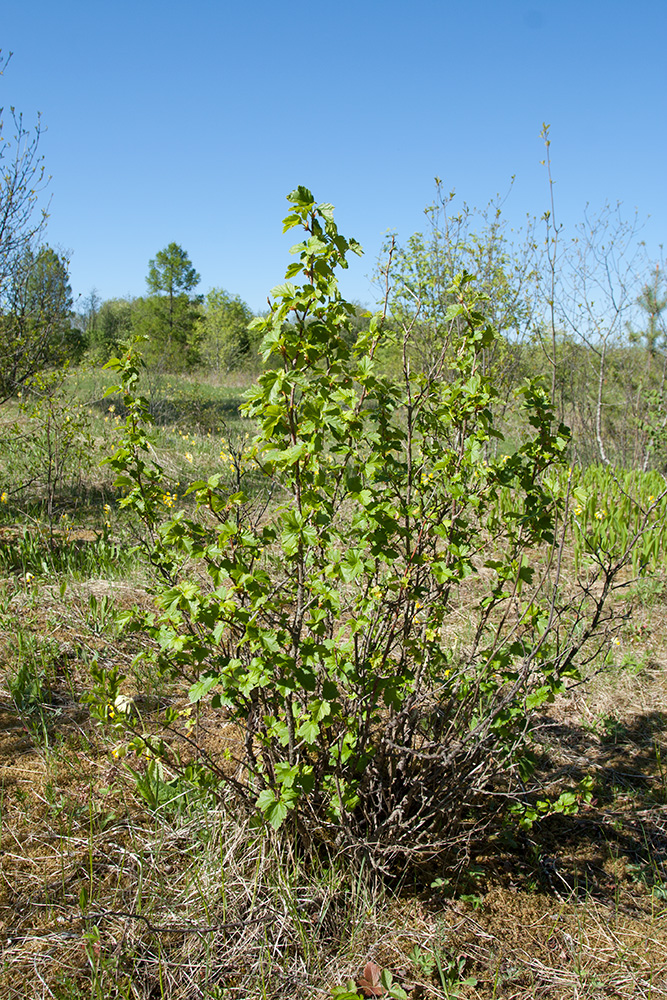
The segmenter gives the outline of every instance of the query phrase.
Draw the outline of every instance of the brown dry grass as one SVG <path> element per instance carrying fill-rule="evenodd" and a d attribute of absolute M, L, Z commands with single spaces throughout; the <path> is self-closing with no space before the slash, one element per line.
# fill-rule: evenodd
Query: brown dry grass
<path fill-rule="evenodd" d="M 115 739 L 92 724 L 81 698 L 89 683 L 89 657 L 129 666 L 133 650 L 115 635 L 93 631 L 89 618 L 89 595 L 111 595 L 120 607 L 149 599 L 142 590 L 90 580 L 60 596 L 57 586 L 5 587 L 0 642 L 1 674 L 16 671 L 16 633 L 50 644 L 47 675 L 50 703 L 31 713 L 17 712 L 8 688 L 0 692 L 1 867 L 0 872 L 0 997 L 114 998 L 324 998 L 371 959 L 390 970 L 413 999 L 456 996 L 458 972 L 477 981 L 460 988 L 460 998 L 523 1000 L 530 998 L 667 997 L 667 662 L 667 603 L 657 587 L 636 608 L 615 651 L 617 665 L 568 693 L 541 719 L 542 777 L 548 787 L 571 784 L 590 772 L 595 778 L 594 800 L 575 817 L 551 818 L 529 832 L 510 831 L 479 847 L 467 871 L 451 885 L 431 885 L 446 872 L 416 869 L 397 886 L 380 886 L 340 856 L 306 868 L 285 843 L 262 835 L 239 816 L 196 805 L 160 816 L 149 812 L 136 792 L 133 776 L 111 755 Z M 151 677 L 130 674 L 128 693 L 139 693 L 150 705 Z M 201 722 L 219 740 L 221 717 L 209 710 Z"/>

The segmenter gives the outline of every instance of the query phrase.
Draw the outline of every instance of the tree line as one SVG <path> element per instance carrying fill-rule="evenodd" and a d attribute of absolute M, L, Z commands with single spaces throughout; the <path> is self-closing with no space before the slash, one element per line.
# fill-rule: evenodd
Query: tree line
<path fill-rule="evenodd" d="M 88 296 L 78 317 L 92 360 L 105 361 L 117 352 L 120 343 L 137 336 L 144 338 L 146 360 L 149 365 L 172 371 L 191 371 L 197 368 L 207 368 L 220 375 L 253 365 L 253 341 L 249 328 L 255 314 L 242 298 L 220 287 L 212 288 L 205 296 L 195 293 L 201 279 L 186 251 L 174 241 L 150 259 L 146 279 L 147 295 L 135 298 L 117 298 L 101 301 L 94 289 Z"/>
<path fill-rule="evenodd" d="M 16 391 L 41 367 L 57 367 L 67 361 L 78 363 L 84 359 L 102 363 L 118 351 L 121 342 L 137 337 L 144 338 L 147 363 L 171 371 L 189 371 L 202 366 L 221 374 L 250 365 L 253 342 L 248 328 L 255 314 L 241 298 L 221 288 L 212 288 L 205 297 L 194 293 L 200 279 L 186 252 L 173 241 L 150 261 L 146 279 L 147 295 L 135 298 L 114 298 L 102 301 L 94 289 L 78 311 L 74 308 L 66 255 L 47 245 L 23 248 L 5 284 L 0 317 L 0 347 L 3 363 L 1 382 L 5 397 Z"/>
<path fill-rule="evenodd" d="M 541 374 L 550 385 L 557 418 L 571 425 L 581 461 L 617 462 L 631 468 L 667 467 L 667 294 L 664 269 L 658 265 L 642 280 L 636 272 L 619 274 L 619 257 L 635 248 L 612 240 L 616 281 L 610 277 L 609 259 L 603 262 L 608 287 L 593 279 L 585 261 L 559 261 L 571 284 L 562 275 L 552 316 L 546 280 L 533 259 L 537 246 L 519 252 L 508 244 L 499 216 L 473 230 L 471 213 L 448 219 L 443 202 L 433 211 L 431 232 L 413 234 L 404 245 L 392 240 L 378 269 L 378 280 L 389 284 L 387 336 L 380 355 L 388 372 L 403 362 L 393 330 L 409 328 L 408 347 L 413 371 L 425 370 L 451 349 L 452 327 L 447 318 L 456 274 L 472 273 L 493 325 L 501 332 L 492 349 L 482 355 L 485 374 L 490 372 L 508 399 L 524 379 Z M 145 362 L 152 369 L 175 372 L 210 371 L 221 377 L 236 371 L 256 375 L 260 367 L 254 312 L 240 296 L 219 287 L 197 295 L 200 276 L 186 251 L 173 241 L 148 262 L 145 296 L 102 300 L 93 289 L 78 311 L 74 310 L 66 256 L 47 245 L 24 247 L 5 284 L 0 318 L 1 390 L 6 399 L 40 369 L 82 362 L 105 363 L 126 341 L 141 337 Z M 372 313 L 357 304 L 348 336 L 353 340 L 367 329 Z M 588 297 L 593 283 L 598 297 L 597 310 Z"/>
<path fill-rule="evenodd" d="M 427 227 L 401 243 L 393 236 L 386 245 L 377 266 L 378 301 L 384 301 L 386 337 L 379 351 L 388 371 L 403 363 L 401 352 L 407 350 L 413 372 L 425 370 L 454 347 L 449 313 L 456 275 L 472 273 L 489 319 L 500 335 L 481 357 L 485 371 L 508 396 L 529 376 L 544 376 L 558 419 L 571 425 L 579 459 L 644 468 L 667 466 L 667 287 L 664 261 L 649 261 L 636 221 L 625 221 L 618 206 L 606 206 L 596 215 L 589 213 L 567 239 L 552 209 L 528 224 L 520 238 L 508 228 L 498 201 L 481 210 L 454 207 L 455 199 L 436 177 L 436 198 L 426 212 Z M 38 205 L 44 188 L 44 165 L 38 151 L 41 123 L 29 130 L 12 110 L 14 136 L 0 140 L 0 403 L 18 391 L 39 371 L 86 359 L 105 363 L 129 338 L 142 337 L 146 364 L 168 371 L 210 370 L 221 376 L 237 370 L 260 371 L 255 314 L 243 299 L 221 287 L 199 294 L 200 276 L 185 249 L 172 241 L 148 262 L 145 296 L 102 300 L 94 289 L 77 309 L 72 300 L 67 255 L 44 241 L 47 212 Z M 357 305 L 346 335 L 352 340 L 368 329 L 372 311 Z M 407 341 L 391 333 L 409 329 Z M 547 127 L 543 132 L 548 155 L 549 143 Z"/>

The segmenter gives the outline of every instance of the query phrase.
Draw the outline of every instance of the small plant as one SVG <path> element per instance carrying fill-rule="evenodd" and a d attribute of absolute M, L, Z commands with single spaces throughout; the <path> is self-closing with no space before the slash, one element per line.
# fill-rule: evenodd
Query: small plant
<path fill-rule="evenodd" d="M 608 715 L 603 718 L 601 723 L 603 734 L 602 738 L 604 742 L 615 744 L 624 741 L 627 737 L 628 732 L 626 726 L 613 715 Z"/>
<path fill-rule="evenodd" d="M 59 654 L 58 644 L 48 639 L 42 639 L 19 629 L 12 645 L 16 654 L 17 667 L 8 674 L 7 682 L 15 707 L 20 714 L 30 714 L 40 710 L 44 706 L 51 703 L 51 688 L 55 675 L 55 662 Z"/>
<path fill-rule="evenodd" d="M 98 724 L 109 724 L 120 733 L 125 733 L 128 713 L 124 709 L 126 701 L 120 690 L 125 677 L 117 663 L 109 668 L 101 666 L 95 653 L 89 665 L 89 670 L 91 678 L 91 689 L 83 695 L 82 702 L 88 705 L 91 717 L 96 720 Z M 123 708 L 117 707 L 121 703 Z"/>
<path fill-rule="evenodd" d="M 663 601 L 665 593 L 665 580 L 652 574 L 643 576 L 636 581 L 630 592 L 630 596 L 635 599 L 642 606 L 646 608 L 651 608 Z"/>
<path fill-rule="evenodd" d="M 106 595 L 103 595 L 98 598 L 95 594 L 90 594 L 89 601 L 89 612 L 87 616 L 87 621 L 88 625 L 93 632 L 97 634 L 101 634 L 107 631 L 113 624 L 115 617 L 115 613 L 113 600 Z"/>
<path fill-rule="evenodd" d="M 430 977 L 436 969 L 436 962 L 433 953 L 424 949 L 419 945 L 415 945 L 408 955 L 410 960 L 422 975 Z"/>
<path fill-rule="evenodd" d="M 331 992 L 332 1000 L 360 1000 L 371 997 L 385 997 L 394 1000 L 407 1000 L 408 996 L 404 989 L 394 982 L 392 973 L 386 969 L 381 969 L 375 962 L 368 962 L 358 980 L 349 980 L 347 985 L 334 988 Z"/>
<path fill-rule="evenodd" d="M 648 655 L 644 652 L 637 653 L 630 651 L 623 654 L 620 666 L 622 670 L 626 671 L 630 674 L 634 676 L 638 675 L 647 668 L 649 661 Z"/>
<path fill-rule="evenodd" d="M 571 516 L 576 568 L 582 568 L 608 563 L 618 558 L 631 567 L 635 578 L 634 592 L 642 601 L 650 604 L 662 590 L 663 582 L 654 580 L 649 573 L 662 568 L 667 537 L 667 492 L 664 481 L 658 473 L 625 472 L 608 466 L 591 465 L 583 472 L 573 470 Z"/>
<path fill-rule="evenodd" d="M 39 520 L 33 524 L 0 539 L 0 569 L 17 574 L 26 583 L 33 583 L 44 577 L 51 579 L 58 574 L 76 578 L 104 575 L 113 578 L 126 571 L 135 555 L 113 541 L 106 528 L 97 534 L 88 533 L 85 539 L 78 539 L 70 526 L 55 531 L 48 525 Z"/>
<path fill-rule="evenodd" d="M 455 956 L 446 950 L 437 948 L 432 951 L 424 950 L 416 944 L 408 956 L 421 974 L 430 977 L 436 977 L 447 998 L 453 1000 L 459 996 L 461 986 L 474 986 L 478 983 L 475 977 L 465 977 L 465 957 Z"/>
<path fill-rule="evenodd" d="M 592 775 L 585 775 L 574 788 L 564 790 L 556 797 L 543 796 L 535 798 L 532 802 L 519 802 L 511 808 L 510 814 L 521 829 L 530 829 L 537 823 L 550 816 L 557 815 L 576 815 L 582 805 L 589 805 L 593 799 L 595 780 Z"/>
<path fill-rule="evenodd" d="M 91 433 L 88 409 L 68 392 L 66 386 L 67 366 L 56 371 L 35 374 L 26 386 L 26 393 L 20 408 L 30 417 L 31 427 L 28 435 L 17 426 L 14 431 L 18 438 L 21 460 L 14 476 L 20 479 L 20 469 L 33 486 L 37 484 L 44 494 L 46 518 L 52 535 L 57 525 L 56 502 L 66 494 L 70 497 L 80 489 L 85 471 L 91 468 L 95 460 L 95 444 Z"/>
<path fill-rule="evenodd" d="M 160 760 L 152 758 L 148 760 L 143 773 L 131 768 L 136 780 L 136 791 L 151 811 L 156 811 L 172 806 L 179 797 L 178 782 L 173 780 L 167 781 L 165 777 L 164 769 Z"/>
<path fill-rule="evenodd" d="M 667 899 L 667 879 L 665 879 L 659 866 L 654 863 L 646 863 L 639 862 L 635 863 L 627 863 L 627 872 L 635 883 L 645 886 L 656 899 L 663 900 Z"/>
<path fill-rule="evenodd" d="M 16 672 L 8 676 L 8 684 L 11 696 L 17 711 L 21 713 L 32 713 L 51 700 L 45 680 L 45 671 L 43 665 L 23 650 L 19 649 L 19 664 Z"/>
<path fill-rule="evenodd" d="M 473 976 L 465 977 L 465 969 L 466 961 L 465 957 L 452 955 L 445 950 L 435 949 L 433 957 L 434 957 L 438 980 L 448 1000 L 455 1000 L 459 997 L 461 987 L 468 986 L 475 987 L 478 980 Z"/>

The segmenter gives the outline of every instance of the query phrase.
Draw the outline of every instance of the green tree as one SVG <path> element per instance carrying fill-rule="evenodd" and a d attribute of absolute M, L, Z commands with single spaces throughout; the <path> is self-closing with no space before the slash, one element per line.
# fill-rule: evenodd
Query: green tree
<path fill-rule="evenodd" d="M 89 347 L 92 358 L 99 361 L 106 361 L 118 350 L 120 342 L 131 337 L 134 331 L 133 317 L 135 310 L 135 301 L 126 299 L 115 298 L 104 301 L 100 306 L 89 326 Z"/>
<path fill-rule="evenodd" d="M 94 338 L 99 311 L 102 304 L 102 300 L 97 290 L 94 286 L 82 301 L 75 320 L 81 330 L 85 333 L 86 339 L 89 344 Z"/>
<path fill-rule="evenodd" d="M 392 240 L 390 306 L 393 323 L 410 331 L 408 349 L 414 364 L 427 371 L 443 353 L 447 354 L 452 336 L 456 332 L 447 318 L 448 309 L 455 302 L 450 288 L 456 275 L 463 272 L 474 273 L 479 294 L 485 298 L 485 313 L 500 335 L 481 360 L 487 370 L 494 370 L 495 377 L 510 383 L 514 383 L 518 354 L 516 346 L 527 330 L 530 318 L 529 291 L 532 265 L 528 245 L 518 249 L 511 243 L 499 204 L 492 202 L 479 212 L 464 204 L 458 214 L 452 211 L 454 192 L 446 194 L 440 180 L 436 177 L 436 199 L 425 211 L 430 226 L 426 234 L 416 232 L 402 246 Z M 381 284 L 384 289 L 387 277 L 381 269 Z"/>
<path fill-rule="evenodd" d="M 46 220 L 46 210 L 38 210 L 39 195 L 46 183 L 43 160 L 39 153 L 39 143 L 42 129 L 39 117 L 31 130 L 24 126 L 22 116 L 11 109 L 11 121 L 3 122 L 3 109 L 0 107 L 0 403 L 5 400 L 43 365 L 52 331 L 43 324 L 20 325 L 15 322 L 14 306 L 18 288 L 25 281 L 27 260 L 34 260 Z M 9 57 L 3 58 L 0 53 L 0 77 L 9 62 Z"/>
<path fill-rule="evenodd" d="M 657 264 L 650 281 L 643 285 L 636 302 L 641 312 L 639 330 L 629 323 L 627 327 L 630 344 L 641 345 L 644 354 L 643 363 L 632 394 L 635 423 L 640 429 L 636 436 L 643 446 L 642 468 L 646 471 L 652 460 L 664 467 L 667 453 L 667 402 L 666 398 L 667 384 L 667 327 L 665 323 L 665 311 L 667 307 L 667 292 L 664 273 Z"/>
<path fill-rule="evenodd" d="M 665 277 L 657 264 L 651 280 L 644 285 L 637 299 L 637 304 L 642 311 L 645 322 L 642 330 L 635 330 L 629 323 L 628 330 L 631 343 L 643 343 L 650 359 L 654 359 L 658 353 L 664 349 L 667 336 L 667 331 L 663 314 L 667 306 L 667 295 L 665 287 Z"/>
<path fill-rule="evenodd" d="M 73 326 L 72 296 L 66 259 L 47 245 L 37 250 L 27 249 L 14 266 L 10 285 L 5 291 L 5 309 L 0 326 L 2 340 L 5 350 L 4 366 L 0 378 L 6 395 L 18 386 L 28 381 L 41 368 L 61 364 L 65 359 L 79 360 L 86 345 L 84 333 Z M 27 357 L 21 351 L 24 346 Z"/>
<path fill-rule="evenodd" d="M 227 372 L 247 366 L 251 359 L 252 352 L 257 343 L 248 327 L 254 318 L 253 310 L 237 295 L 233 296 L 223 288 L 213 288 L 208 293 L 205 300 L 204 313 L 200 321 L 201 343 L 201 355 L 203 362 L 218 372 Z"/>
<path fill-rule="evenodd" d="M 148 360 L 163 367 L 180 369 L 193 367 L 197 360 L 198 321 L 201 296 L 194 297 L 190 294 L 199 282 L 200 277 L 183 248 L 173 241 L 149 262 L 149 270 L 146 280 L 149 295 L 148 299 L 138 301 L 134 318 L 136 331 L 148 337 L 151 346 L 147 354 Z"/>
<path fill-rule="evenodd" d="M 153 294 L 165 293 L 172 302 L 180 294 L 192 291 L 200 281 L 200 276 L 196 271 L 188 257 L 187 252 L 173 241 L 165 249 L 158 252 L 155 258 L 149 261 L 149 272 L 146 280 L 149 292 Z"/>
<path fill-rule="evenodd" d="M 47 245 L 34 254 L 30 252 L 26 255 L 26 271 L 22 305 L 33 322 L 49 330 L 47 361 L 57 363 L 65 357 L 80 358 L 86 339 L 73 325 L 73 303 L 67 259 Z"/>

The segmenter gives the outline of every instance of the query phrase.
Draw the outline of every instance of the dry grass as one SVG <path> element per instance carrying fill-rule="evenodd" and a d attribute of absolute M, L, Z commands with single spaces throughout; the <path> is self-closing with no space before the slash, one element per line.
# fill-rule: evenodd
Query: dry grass
<path fill-rule="evenodd" d="M 553 788 L 593 773 L 596 799 L 575 817 L 549 819 L 529 833 L 507 830 L 479 848 L 465 873 L 449 885 L 446 872 L 415 869 L 396 886 L 380 885 L 342 855 L 305 866 L 292 852 L 288 838 L 268 837 L 242 818 L 196 801 L 157 815 L 146 809 L 130 772 L 111 755 L 115 738 L 92 724 L 80 700 L 87 689 L 89 657 L 129 665 L 132 648 L 91 620 L 89 597 L 110 595 L 119 606 L 148 600 L 143 590 L 92 579 L 61 595 L 55 586 L 5 588 L 0 647 L 3 674 L 17 672 L 16 629 L 50 653 L 41 661 L 49 702 L 18 712 L 8 688 L 0 693 L 0 770 L 2 870 L 0 874 L 1 998 L 72 998 L 325 998 L 332 987 L 358 975 L 369 958 L 389 969 L 411 996 L 522 1000 L 534 997 L 667 997 L 667 676 L 661 654 L 665 646 L 666 606 L 659 592 L 639 604 L 616 650 L 618 665 L 569 692 L 542 720 L 542 779 Z M 150 677 L 133 677 L 132 689 L 149 695 Z M 215 731 L 220 719 L 213 712 L 201 722 Z M 457 987 L 462 975 L 477 982 Z"/>

